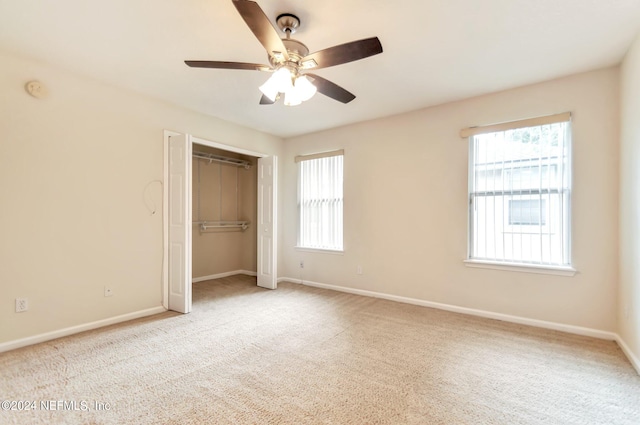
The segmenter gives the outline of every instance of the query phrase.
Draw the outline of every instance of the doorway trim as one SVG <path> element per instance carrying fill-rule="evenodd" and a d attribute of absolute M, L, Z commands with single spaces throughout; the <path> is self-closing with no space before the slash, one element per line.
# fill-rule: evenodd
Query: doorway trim
<path fill-rule="evenodd" d="M 163 167 L 164 171 L 163 180 L 163 241 L 162 292 L 162 304 L 165 309 L 169 309 L 169 263 L 168 259 L 169 253 L 169 219 L 168 215 L 169 209 L 169 189 L 167 184 L 169 176 L 169 166 L 168 162 L 169 154 L 168 150 L 170 137 L 184 134 L 190 136 L 187 134 L 169 130 L 164 130 L 163 145 Z M 262 158 L 273 156 L 262 152 L 258 152 L 238 147 L 191 136 L 190 139 L 191 147 L 195 144 L 197 144 L 241 154 Z M 191 181 L 192 177 L 192 170 L 190 167 L 187 178 Z M 277 193 L 274 194 L 273 204 L 277 204 Z M 192 275 L 186 284 L 192 285 L 193 279 Z M 277 227 L 277 214 L 273 219 Z M 274 270 L 276 270 L 277 263 L 272 265 Z M 190 215 L 188 222 L 193 221 Z M 274 256 L 274 262 L 276 262 L 277 257 Z M 261 249 L 259 244 L 257 250 Z M 188 249 L 192 249 L 191 245 Z"/>

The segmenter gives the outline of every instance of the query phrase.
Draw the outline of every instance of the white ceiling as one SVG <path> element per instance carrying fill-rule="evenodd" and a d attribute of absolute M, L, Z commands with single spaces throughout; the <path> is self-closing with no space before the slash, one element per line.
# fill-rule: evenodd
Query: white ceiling
<path fill-rule="evenodd" d="M 302 26 L 293 37 L 305 43 L 312 52 L 354 40 L 378 35 L 384 49 L 383 54 L 315 72 L 354 93 L 358 98 L 346 105 L 320 95 L 296 107 L 258 105 L 260 85 L 270 76 L 266 72 L 187 68 L 183 59 L 268 63 L 266 54 L 229 0 L 0 0 L 0 50 L 46 62 L 73 72 L 282 137 L 288 137 L 403 112 L 589 70 L 619 64 L 640 26 L 640 0 L 631 0 L 329 0 L 258 0 L 259 4 L 273 23 L 278 14 L 288 12 L 300 16 Z"/>

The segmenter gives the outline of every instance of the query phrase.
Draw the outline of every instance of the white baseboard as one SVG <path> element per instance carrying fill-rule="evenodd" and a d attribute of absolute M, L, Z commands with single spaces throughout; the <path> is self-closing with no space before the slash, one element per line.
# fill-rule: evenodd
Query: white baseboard
<path fill-rule="evenodd" d="M 627 357 L 639 375 L 640 375 L 640 361 L 634 354 L 624 340 L 618 335 L 616 335 L 616 342 L 620 347 L 623 352 Z"/>
<path fill-rule="evenodd" d="M 27 346 L 67 336 L 74 334 L 107 326 L 139 318 L 158 314 L 166 311 L 165 307 L 160 306 L 148 309 L 125 314 L 105 319 L 66 328 L 37 335 L 16 340 L 0 343 L 0 353 Z"/>
<path fill-rule="evenodd" d="M 476 309 L 440 303 L 376 292 L 320 283 L 304 280 L 283 277 L 278 279 L 278 282 L 285 281 L 316 287 L 360 295 L 427 307 L 486 318 L 560 331 L 580 335 L 593 337 L 601 339 L 616 341 L 618 337 L 615 333 L 588 328 L 540 320 Z"/>
<path fill-rule="evenodd" d="M 192 283 L 196 283 L 204 281 L 222 278 L 240 274 L 251 276 L 257 276 L 257 272 L 250 271 L 244 270 L 237 270 L 233 271 L 227 272 L 211 275 L 194 278 L 192 279 Z"/>

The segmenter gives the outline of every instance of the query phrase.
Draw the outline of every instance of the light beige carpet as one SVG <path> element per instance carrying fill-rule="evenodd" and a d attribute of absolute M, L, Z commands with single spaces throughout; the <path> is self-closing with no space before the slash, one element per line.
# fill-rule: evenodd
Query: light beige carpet
<path fill-rule="evenodd" d="M 194 284 L 194 312 L 188 315 L 167 313 L 0 354 L 0 400 L 37 401 L 36 411 L 0 411 L 0 424 L 448 424 L 640 424 L 640 379 L 615 343 L 380 300 L 285 283 L 274 292 L 255 287 L 255 278 L 241 276 Z M 53 406 L 80 410 L 42 411 L 40 401 L 54 401 Z M 109 406 L 109 410 L 95 410 L 95 401 Z"/>

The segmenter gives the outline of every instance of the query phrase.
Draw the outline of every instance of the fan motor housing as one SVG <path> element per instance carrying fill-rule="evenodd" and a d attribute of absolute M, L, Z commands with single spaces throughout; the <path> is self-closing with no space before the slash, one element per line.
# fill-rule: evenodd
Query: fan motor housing
<path fill-rule="evenodd" d="M 293 62 L 297 65 L 299 65 L 301 59 L 309 54 L 309 50 L 307 46 L 301 42 L 297 40 L 293 39 L 282 39 L 284 45 L 287 50 L 289 56 L 290 62 Z M 276 67 L 279 63 L 275 57 L 269 55 L 269 61 L 272 66 Z"/>

